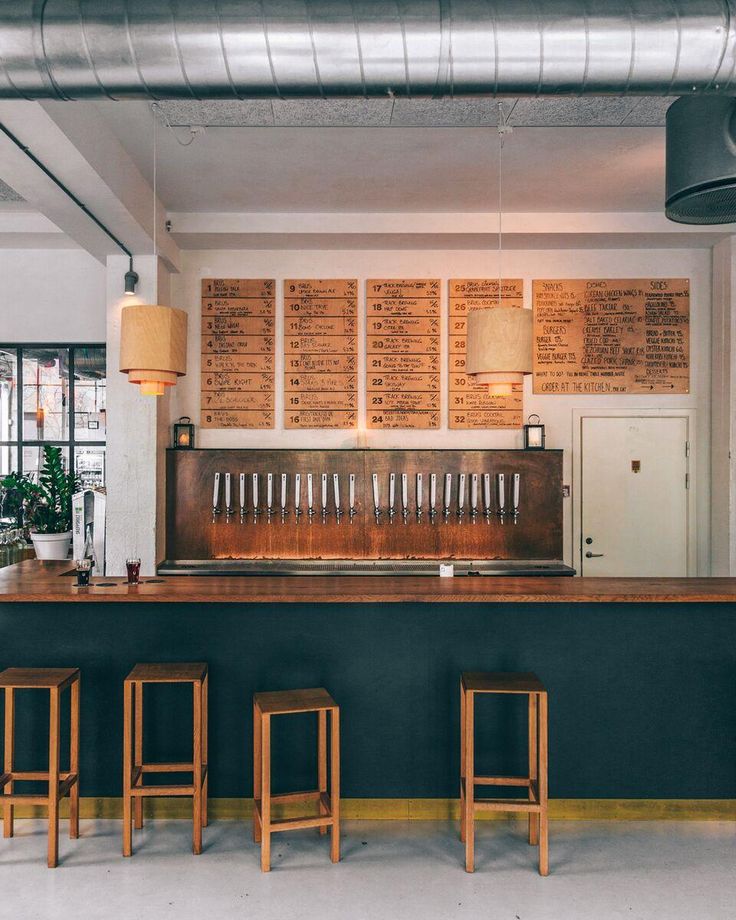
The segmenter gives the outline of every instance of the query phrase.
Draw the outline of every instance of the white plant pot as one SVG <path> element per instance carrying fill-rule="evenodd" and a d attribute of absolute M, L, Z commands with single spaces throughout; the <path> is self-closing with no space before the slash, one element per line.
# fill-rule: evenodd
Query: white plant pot
<path fill-rule="evenodd" d="M 38 560 L 65 560 L 68 558 L 72 535 L 72 530 L 67 532 L 54 534 L 38 533 L 31 533 L 31 537 Z"/>

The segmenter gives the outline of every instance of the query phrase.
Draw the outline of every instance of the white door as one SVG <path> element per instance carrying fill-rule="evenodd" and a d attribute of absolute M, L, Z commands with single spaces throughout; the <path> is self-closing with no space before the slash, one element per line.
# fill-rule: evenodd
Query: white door
<path fill-rule="evenodd" d="M 688 419 L 681 417 L 585 417 L 581 420 L 582 516 L 581 574 L 589 576 L 688 576 L 688 542 Z"/>

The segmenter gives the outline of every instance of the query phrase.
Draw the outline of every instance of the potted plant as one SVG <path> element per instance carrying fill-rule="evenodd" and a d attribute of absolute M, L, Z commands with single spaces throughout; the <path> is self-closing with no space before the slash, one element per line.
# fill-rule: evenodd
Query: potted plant
<path fill-rule="evenodd" d="M 44 461 L 37 480 L 26 474 L 12 473 L 1 481 L 0 485 L 20 500 L 25 524 L 30 528 L 30 535 L 38 558 L 45 560 L 65 560 L 68 556 L 72 533 L 72 497 L 78 486 L 77 477 L 72 473 L 65 473 L 63 466 L 61 448 L 52 446 L 44 446 Z"/>

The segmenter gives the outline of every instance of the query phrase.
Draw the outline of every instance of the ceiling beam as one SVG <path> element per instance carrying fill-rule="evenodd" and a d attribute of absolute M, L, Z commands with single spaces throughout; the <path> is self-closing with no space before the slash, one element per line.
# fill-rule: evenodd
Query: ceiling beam
<path fill-rule="evenodd" d="M 495 249 L 498 245 L 499 216 L 496 212 L 289 213 L 174 213 L 169 214 L 173 235 L 182 249 L 379 249 L 386 248 L 413 249 Z M 687 226 L 670 222 L 659 212 L 560 213 L 538 212 L 534 213 L 507 213 L 503 215 L 503 246 L 508 249 L 593 248 L 707 248 L 733 233 L 734 225 L 704 226 Z"/>
<path fill-rule="evenodd" d="M 151 254 L 153 250 L 153 192 L 127 152 L 101 118 L 92 110 L 66 103 L 0 102 L 0 120 L 134 255 Z M 0 176 L 29 203 L 103 264 L 109 254 L 120 254 L 120 249 L 48 176 L 7 137 L 0 135 Z M 179 248 L 165 230 L 165 208 L 157 202 L 157 242 L 160 255 L 172 271 L 179 268 Z"/>

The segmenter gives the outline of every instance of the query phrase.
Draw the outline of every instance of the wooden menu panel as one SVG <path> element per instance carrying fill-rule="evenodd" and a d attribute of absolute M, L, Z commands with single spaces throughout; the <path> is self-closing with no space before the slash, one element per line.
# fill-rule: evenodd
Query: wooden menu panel
<path fill-rule="evenodd" d="M 201 358 L 201 428 L 245 428 L 266 429 L 274 427 L 275 374 L 275 279 L 202 279 Z"/>
<path fill-rule="evenodd" d="M 327 429 L 355 428 L 357 421 L 357 279 L 289 279 L 284 282 L 284 428 L 289 429 L 322 428 Z"/>
<path fill-rule="evenodd" d="M 512 396 L 491 396 L 487 387 L 474 384 L 465 374 L 466 338 L 467 313 L 479 309 L 491 309 L 499 305 L 498 279 L 450 279 L 449 284 L 448 320 L 449 334 L 449 364 L 448 389 L 449 429 L 520 428 L 523 421 L 522 386 L 515 387 Z M 523 279 L 503 279 L 501 283 L 501 306 L 523 308 Z"/>
<path fill-rule="evenodd" d="M 597 393 L 689 393 L 689 279 L 535 280 L 533 289 L 535 336 L 534 365 L 534 393 Z"/>
<path fill-rule="evenodd" d="M 440 427 L 441 394 L 440 389 L 441 357 L 440 302 L 440 281 L 436 279 L 379 279 L 368 281 L 366 299 L 367 429 L 434 429 Z"/>

